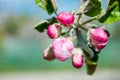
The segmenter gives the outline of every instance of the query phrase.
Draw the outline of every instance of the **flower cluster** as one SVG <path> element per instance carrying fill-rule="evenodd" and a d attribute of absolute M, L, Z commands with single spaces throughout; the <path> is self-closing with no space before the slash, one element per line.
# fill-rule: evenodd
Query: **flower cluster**
<path fill-rule="evenodd" d="M 53 41 L 50 47 L 45 50 L 43 55 L 46 60 L 50 61 L 56 59 L 60 61 L 64 61 L 68 59 L 70 57 L 71 57 L 72 63 L 72 65 L 76 68 L 80 68 L 82 67 L 84 63 L 84 59 L 86 55 L 86 53 L 85 55 L 82 47 L 74 46 L 73 41 L 67 36 L 65 36 L 61 35 L 62 29 L 63 26 L 69 29 L 68 31 L 70 31 L 70 28 L 74 28 L 74 30 L 79 29 L 78 27 L 75 28 L 73 27 L 75 22 L 74 23 L 75 19 L 74 15 L 68 12 L 62 12 L 57 15 L 56 19 L 58 23 L 54 23 L 49 25 L 47 29 L 47 34 L 49 37 L 49 38 L 53 39 Z M 107 33 L 104 29 L 105 28 L 89 28 L 88 31 L 89 35 L 88 33 L 88 39 L 89 37 L 88 43 L 93 46 L 91 46 L 94 51 L 99 52 L 107 45 L 108 41 L 108 37 L 109 37 Z M 81 38 L 79 36 L 79 33 L 76 33 L 77 37 L 77 38 Z M 79 43 L 79 40 L 82 40 L 80 39 L 78 39 L 78 41 Z"/>
<path fill-rule="evenodd" d="M 52 39 L 52 42 L 50 46 L 44 50 L 43 54 L 43 58 L 46 60 L 50 61 L 55 60 L 61 61 L 63 62 L 71 58 L 71 64 L 76 68 L 80 68 L 85 64 L 86 66 L 87 74 L 92 75 L 95 71 L 98 65 L 99 55 L 103 49 L 107 46 L 108 42 L 108 40 L 110 36 L 109 32 L 105 29 L 106 27 L 99 26 L 98 24 L 90 23 L 95 20 L 99 22 L 104 25 L 103 23 L 108 24 L 115 22 L 119 20 L 116 16 L 112 19 L 111 20 L 111 15 L 112 14 L 108 15 L 110 13 L 109 11 L 113 12 L 113 8 L 118 7 L 116 6 L 110 6 L 115 3 L 117 1 L 107 0 L 109 1 L 107 2 L 112 4 L 108 4 L 106 9 L 108 9 L 110 7 L 110 10 L 106 10 L 101 8 L 101 4 L 104 3 L 99 0 L 79 0 L 80 4 L 78 9 L 70 11 L 71 12 L 62 12 L 58 13 L 58 7 L 55 0 L 47 0 L 43 1 L 39 0 L 35 0 L 37 5 L 47 12 L 50 16 L 51 15 L 51 18 L 45 20 L 40 22 L 38 25 L 36 25 L 35 29 L 40 32 L 44 32 L 45 31 L 49 38 Z M 104 14 L 100 13 L 104 10 Z M 52 15 L 53 13 L 56 15 Z"/>
<path fill-rule="evenodd" d="M 60 23 L 59 24 L 55 24 L 57 23 L 49 25 L 47 30 L 47 34 L 49 37 L 49 38 L 53 39 L 53 42 L 51 46 L 45 50 L 43 56 L 45 57 L 43 58 L 49 61 L 56 59 L 60 61 L 64 61 L 68 59 L 70 57 L 72 57 L 72 63 L 74 67 L 78 68 L 82 67 L 84 63 L 82 49 L 81 51 L 79 47 L 79 49 L 75 49 L 73 43 L 69 38 L 61 36 L 60 34 L 61 32 L 61 26 L 59 25 L 65 25 L 63 26 L 69 28 L 73 25 L 74 21 L 74 15 L 70 13 L 66 12 L 62 12 L 58 14 L 56 19 L 58 19 L 56 20 Z"/>

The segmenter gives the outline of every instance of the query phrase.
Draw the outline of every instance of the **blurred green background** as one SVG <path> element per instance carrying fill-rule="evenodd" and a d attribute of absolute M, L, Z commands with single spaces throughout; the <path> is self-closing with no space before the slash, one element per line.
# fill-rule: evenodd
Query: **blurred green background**
<path fill-rule="evenodd" d="M 71 59 L 66 60 L 68 61 L 62 62 L 55 60 L 51 62 L 49 62 L 43 59 L 42 54 L 43 54 L 43 50 L 49 46 L 52 41 L 53 40 L 50 40 L 46 34 L 47 33 L 40 33 L 35 30 L 34 27 L 37 23 L 44 19 L 52 17 L 53 15 L 50 16 L 45 12 L 43 10 L 36 6 L 34 0 L 0 0 L 0 72 L 8 71 L 12 71 L 31 70 L 53 70 L 64 69 L 62 70 L 69 69 L 73 69 L 73 67 L 71 63 Z M 120 34 L 119 36 L 120 30 L 120 21 L 117 22 L 113 24 L 107 25 L 106 24 L 107 27 L 106 28 L 110 33 L 112 36 L 113 37 L 109 39 L 109 42 L 105 49 L 104 48 L 100 54 L 99 63 L 99 68 L 110 68 L 119 69 L 120 65 L 120 40 Z M 68 1 L 70 0 L 66 0 L 66 4 L 63 4 L 64 0 L 57 0 L 58 8 L 59 6 L 59 11 L 57 12 L 64 11 L 68 11 L 72 10 L 77 9 L 79 0 L 71 0 L 71 2 Z M 105 6 L 104 5 L 106 0 L 102 0 L 104 1 L 103 8 L 105 8 Z M 97 24 L 102 26 L 102 24 L 95 22 Z"/>

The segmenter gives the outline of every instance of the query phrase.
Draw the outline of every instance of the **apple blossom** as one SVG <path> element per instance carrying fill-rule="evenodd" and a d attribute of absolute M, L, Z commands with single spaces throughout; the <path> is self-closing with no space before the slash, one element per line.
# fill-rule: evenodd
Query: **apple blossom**
<path fill-rule="evenodd" d="M 72 63 L 75 68 L 81 68 L 83 66 L 84 62 L 84 57 L 83 52 L 80 48 L 76 48 L 71 52 L 73 53 L 72 56 Z"/>
<path fill-rule="evenodd" d="M 93 28 L 95 29 L 91 29 L 90 32 L 89 36 L 91 43 L 94 47 L 96 51 L 100 51 L 102 49 L 107 45 L 108 41 L 108 35 L 104 29 L 102 28 Z"/>
<path fill-rule="evenodd" d="M 47 31 L 48 36 L 52 39 L 54 39 L 58 37 L 59 35 L 60 27 L 58 25 L 52 24 L 53 25 L 49 25 Z"/>
<path fill-rule="evenodd" d="M 67 38 L 61 37 L 63 38 L 58 38 L 54 40 L 52 44 L 52 48 L 54 52 L 54 54 L 56 58 L 57 59 L 61 61 L 64 61 L 70 57 L 72 53 L 73 48 L 73 44 L 71 40 Z"/>
<path fill-rule="evenodd" d="M 58 14 L 57 17 L 58 22 L 68 27 L 70 27 L 74 22 L 74 15 L 68 12 L 62 12 Z"/>

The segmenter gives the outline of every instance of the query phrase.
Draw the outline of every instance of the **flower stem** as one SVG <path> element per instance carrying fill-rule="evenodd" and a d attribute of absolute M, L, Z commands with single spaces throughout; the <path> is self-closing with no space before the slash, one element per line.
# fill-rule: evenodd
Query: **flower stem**
<path fill-rule="evenodd" d="M 81 12 L 78 16 L 77 23 L 78 25 L 82 14 Z"/>
<path fill-rule="evenodd" d="M 97 19 L 97 17 L 94 17 L 82 23 L 81 25 L 84 25 Z"/>
<path fill-rule="evenodd" d="M 89 29 L 88 27 L 84 26 L 83 26 L 79 24 L 78 26 L 82 29 L 87 32 Z"/>

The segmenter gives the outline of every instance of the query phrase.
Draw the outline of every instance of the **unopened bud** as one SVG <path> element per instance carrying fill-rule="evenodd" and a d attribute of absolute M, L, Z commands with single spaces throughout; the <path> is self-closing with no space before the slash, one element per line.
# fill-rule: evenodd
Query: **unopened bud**
<path fill-rule="evenodd" d="M 51 47 L 49 48 L 48 48 L 45 50 L 44 51 L 43 55 L 44 59 L 48 60 L 49 61 L 56 59 L 55 58 L 54 53 Z"/>
<path fill-rule="evenodd" d="M 90 32 L 89 36 L 91 44 L 93 45 L 96 51 L 100 51 L 101 50 L 107 45 L 108 41 L 108 35 L 104 29 L 102 28 L 94 28 L 96 29 L 91 29 Z"/>
<path fill-rule="evenodd" d="M 75 68 L 81 68 L 83 66 L 84 62 L 84 58 L 83 51 L 79 48 L 75 48 L 72 52 L 73 56 L 72 54 L 72 63 Z"/>
<path fill-rule="evenodd" d="M 57 38 L 59 35 L 60 27 L 58 25 L 52 24 L 54 25 L 49 25 L 48 28 L 47 33 L 50 38 L 53 39 Z"/>
<path fill-rule="evenodd" d="M 68 27 L 70 27 L 74 22 L 74 15 L 68 12 L 62 12 L 58 14 L 57 17 L 58 22 Z"/>

